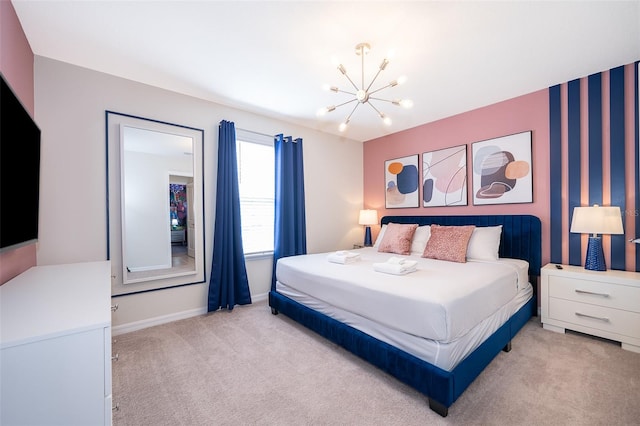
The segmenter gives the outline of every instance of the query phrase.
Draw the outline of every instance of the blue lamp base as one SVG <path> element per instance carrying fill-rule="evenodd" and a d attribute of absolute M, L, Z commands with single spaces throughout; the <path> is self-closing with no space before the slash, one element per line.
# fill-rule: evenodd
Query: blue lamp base
<path fill-rule="evenodd" d="M 585 265 L 585 269 L 589 270 L 598 271 L 606 271 L 606 267 L 603 249 L 602 246 L 602 241 L 600 237 L 591 236 L 589 237 Z"/>
<path fill-rule="evenodd" d="M 372 241 L 371 230 L 370 226 L 366 226 L 365 229 L 364 247 L 371 247 L 372 245 Z"/>

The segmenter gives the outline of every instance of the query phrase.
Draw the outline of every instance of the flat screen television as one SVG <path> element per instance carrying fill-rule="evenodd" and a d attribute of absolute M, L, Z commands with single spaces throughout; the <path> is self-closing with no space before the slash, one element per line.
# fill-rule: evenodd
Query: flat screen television
<path fill-rule="evenodd" d="M 0 252 L 8 251 L 37 241 L 38 235 L 40 158 L 40 130 L 20 101 L 5 80 L 4 76 L 0 74 L 1 85 L 0 90 Z"/>

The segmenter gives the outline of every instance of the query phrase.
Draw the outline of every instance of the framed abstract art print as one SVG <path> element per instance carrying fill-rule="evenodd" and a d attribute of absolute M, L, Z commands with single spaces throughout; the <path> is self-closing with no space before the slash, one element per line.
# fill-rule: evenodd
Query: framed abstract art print
<path fill-rule="evenodd" d="M 532 131 L 528 131 L 483 141 L 472 143 L 473 173 L 473 205 L 499 204 L 526 203 L 533 203 L 532 171 Z"/>
<path fill-rule="evenodd" d="M 419 207 L 419 195 L 418 154 L 385 161 L 385 208 L 396 208 Z"/>
<path fill-rule="evenodd" d="M 466 145 L 462 145 L 434 151 L 422 153 L 422 198 L 424 207 L 447 206 L 462 206 L 467 205 L 467 149 Z"/>

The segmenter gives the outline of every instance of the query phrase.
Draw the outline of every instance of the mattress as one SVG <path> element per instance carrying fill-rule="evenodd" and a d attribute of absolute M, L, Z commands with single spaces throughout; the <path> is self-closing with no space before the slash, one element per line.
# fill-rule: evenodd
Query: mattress
<path fill-rule="evenodd" d="M 276 269 L 276 291 L 308 305 L 310 299 L 316 304 L 334 308 L 339 312 L 349 313 L 368 322 L 377 324 L 387 330 L 437 342 L 441 346 L 459 340 L 492 316 L 503 317 L 505 321 L 512 313 L 514 303 L 528 288 L 526 281 L 527 262 L 513 259 L 492 261 L 471 261 L 464 263 L 449 262 L 422 258 L 416 255 L 407 257 L 418 262 L 416 271 L 406 275 L 396 276 L 373 271 L 373 263 L 384 262 L 396 255 L 378 252 L 374 247 L 354 251 L 360 253 L 361 261 L 344 265 L 328 262 L 327 253 L 288 257 L 279 259 Z"/>

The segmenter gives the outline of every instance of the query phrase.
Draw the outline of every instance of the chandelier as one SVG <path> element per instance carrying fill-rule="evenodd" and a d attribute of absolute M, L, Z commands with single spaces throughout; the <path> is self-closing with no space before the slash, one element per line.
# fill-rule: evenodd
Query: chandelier
<path fill-rule="evenodd" d="M 359 86 L 350 78 L 343 64 L 339 64 L 337 68 L 345 77 L 356 91 L 342 90 L 335 86 L 327 86 L 326 89 L 336 93 L 345 93 L 354 96 L 352 99 L 337 105 L 333 105 L 323 108 L 318 111 L 318 115 L 320 116 L 333 111 L 342 106 L 354 103 L 356 104 L 344 121 L 340 124 L 339 129 L 342 133 L 345 131 L 356 109 L 362 104 L 368 104 L 383 121 L 385 125 L 390 126 L 392 122 L 389 116 L 379 110 L 371 101 L 387 102 L 397 106 L 401 106 L 405 108 L 412 108 L 413 102 L 408 99 L 396 99 L 392 100 L 375 97 L 373 95 L 387 88 L 396 86 L 405 82 L 407 77 L 401 77 L 379 88 L 372 89 L 373 85 L 380 74 L 386 68 L 389 63 L 389 59 L 385 58 L 379 66 L 377 72 L 369 84 L 365 86 L 364 67 L 364 56 L 369 53 L 371 46 L 367 43 L 358 43 L 355 48 L 355 54 L 361 57 L 361 85 Z"/>

